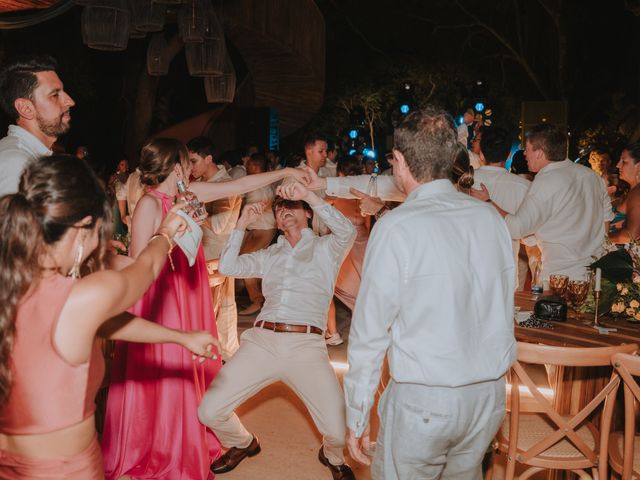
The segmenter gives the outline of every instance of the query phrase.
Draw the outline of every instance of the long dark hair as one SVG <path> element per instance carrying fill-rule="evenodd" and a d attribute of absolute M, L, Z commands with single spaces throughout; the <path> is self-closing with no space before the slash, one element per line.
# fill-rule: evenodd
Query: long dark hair
<path fill-rule="evenodd" d="M 90 258 L 96 268 L 100 268 L 110 228 L 110 218 L 106 195 L 97 177 L 86 163 L 66 155 L 57 155 L 30 161 L 21 176 L 18 193 L 0 197 L 0 286 L 0 374 L 0 405 L 4 404 L 9 396 L 11 388 L 11 355 L 15 334 L 15 322 L 18 305 L 23 298 L 39 281 L 43 269 L 41 262 L 48 246 L 57 243 L 69 229 L 89 215 L 93 220 L 86 228 L 93 228 L 99 219 L 103 219 L 103 225 L 101 229 L 99 246 Z"/>

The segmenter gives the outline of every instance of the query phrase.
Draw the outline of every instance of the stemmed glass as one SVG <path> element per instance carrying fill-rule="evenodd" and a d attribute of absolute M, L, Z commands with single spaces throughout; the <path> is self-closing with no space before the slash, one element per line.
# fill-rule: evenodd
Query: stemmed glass
<path fill-rule="evenodd" d="M 591 286 L 590 280 L 569 280 L 567 287 L 567 295 L 570 302 L 576 314 L 576 319 L 579 315 L 578 308 L 580 307 L 587 297 Z"/>
<path fill-rule="evenodd" d="M 569 283 L 569 277 L 565 275 L 553 274 L 549 278 L 549 286 L 553 294 L 563 299 Z"/>

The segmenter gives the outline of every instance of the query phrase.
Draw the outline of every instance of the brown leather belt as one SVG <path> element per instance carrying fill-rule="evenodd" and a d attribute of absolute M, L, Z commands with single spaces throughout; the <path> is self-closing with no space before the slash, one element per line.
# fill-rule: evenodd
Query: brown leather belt
<path fill-rule="evenodd" d="M 299 325 L 276 322 L 262 321 L 254 323 L 254 327 L 263 328 L 274 332 L 283 333 L 311 333 L 321 335 L 323 335 L 323 331 L 319 328 L 314 326 L 306 325 Z"/>

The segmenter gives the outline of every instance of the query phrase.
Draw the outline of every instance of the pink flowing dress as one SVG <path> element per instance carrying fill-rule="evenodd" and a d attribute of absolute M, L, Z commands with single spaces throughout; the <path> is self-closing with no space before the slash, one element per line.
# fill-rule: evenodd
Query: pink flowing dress
<path fill-rule="evenodd" d="M 124 475 L 139 479 L 200 480 L 214 478 L 209 469 L 210 465 L 221 453 L 220 444 L 214 434 L 198 421 L 197 410 L 202 395 L 221 367 L 220 360 L 207 360 L 202 364 L 193 361 L 189 351 L 176 344 L 142 344 L 118 342 L 113 361 L 102 445 L 106 478 L 115 480 Z M 216 327 L 202 245 L 194 267 L 189 267 L 187 258 L 178 247 L 171 254 L 175 271 L 167 261 L 159 276 L 146 293 L 129 311 L 134 314 L 174 329 L 191 330 L 207 330 L 217 337 Z M 163 217 L 172 206 L 173 197 L 154 191 L 150 191 L 162 201 Z"/>

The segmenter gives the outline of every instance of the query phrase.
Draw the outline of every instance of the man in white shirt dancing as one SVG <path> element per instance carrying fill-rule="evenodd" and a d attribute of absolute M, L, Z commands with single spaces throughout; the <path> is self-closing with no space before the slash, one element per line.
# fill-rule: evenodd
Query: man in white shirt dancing
<path fill-rule="evenodd" d="M 354 480 L 353 472 L 344 462 L 345 431 L 344 398 L 328 357 L 324 334 L 328 309 L 333 293 L 337 274 L 346 254 L 352 246 L 356 232 L 348 219 L 301 184 L 295 182 L 277 187 L 277 192 L 283 199 L 275 199 L 274 208 L 278 229 L 284 232 L 272 247 L 249 254 L 239 255 L 246 226 L 262 214 L 264 204 L 246 205 L 220 260 L 219 271 L 225 275 L 242 278 L 259 277 L 263 279 L 264 305 L 253 327 L 242 334 L 240 347 L 211 384 L 199 408 L 200 421 L 211 428 L 228 451 L 210 467 L 218 475 L 232 470 L 245 458 L 260 453 L 260 446 L 255 436 L 248 432 L 233 411 L 237 406 L 266 386 L 277 381 L 284 381 L 303 400 L 324 440 L 318 459 L 330 469 L 334 480 Z M 331 233 L 320 238 L 308 228 L 311 210 L 331 229 Z"/>
<path fill-rule="evenodd" d="M 456 191 L 450 180 L 457 140 L 453 121 L 446 112 L 431 107 L 408 115 L 394 132 L 393 172 L 398 184 L 408 195 L 404 203 L 381 218 L 373 229 L 366 252 L 363 276 L 350 331 L 348 356 L 349 370 L 345 378 L 348 436 L 347 442 L 352 458 L 369 465 L 369 415 L 379 380 L 384 354 L 388 352 L 391 380 L 380 402 L 381 426 L 373 459 L 372 479 L 399 480 L 414 478 L 481 479 L 481 461 L 505 414 L 505 374 L 516 357 L 516 344 L 513 331 L 514 266 L 509 233 L 500 216 L 488 205 Z"/>

